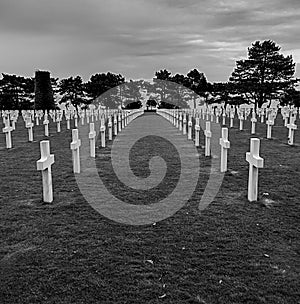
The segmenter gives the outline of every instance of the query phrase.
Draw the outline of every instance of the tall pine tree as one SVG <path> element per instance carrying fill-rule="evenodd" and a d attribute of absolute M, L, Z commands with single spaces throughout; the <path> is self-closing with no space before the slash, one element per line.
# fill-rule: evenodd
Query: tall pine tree
<path fill-rule="evenodd" d="M 274 42 L 270 40 L 261 42 L 259 41 L 254 42 L 250 48 L 248 48 L 248 59 L 236 61 L 236 66 L 229 80 L 235 88 L 235 93 L 249 103 L 254 103 L 256 106 L 261 107 L 263 103 L 278 99 L 283 92 L 295 86 L 296 80 L 293 79 L 295 71 L 295 63 L 294 63 L 291 55 L 285 56 L 279 53 L 281 48 Z"/>

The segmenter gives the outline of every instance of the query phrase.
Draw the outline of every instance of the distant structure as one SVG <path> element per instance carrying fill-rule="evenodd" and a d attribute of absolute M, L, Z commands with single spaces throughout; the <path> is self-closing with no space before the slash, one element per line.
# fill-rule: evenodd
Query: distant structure
<path fill-rule="evenodd" d="M 46 71 L 41 71 L 37 70 L 35 73 L 35 97 L 34 106 L 35 110 L 46 110 L 55 109 L 55 102 L 54 100 L 50 77 L 50 72 Z"/>

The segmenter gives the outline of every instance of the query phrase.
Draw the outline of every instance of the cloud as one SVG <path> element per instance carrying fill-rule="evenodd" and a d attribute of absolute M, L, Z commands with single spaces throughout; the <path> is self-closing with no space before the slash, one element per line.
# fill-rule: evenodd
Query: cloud
<path fill-rule="evenodd" d="M 300 9 L 298 0 L 264 0 L 253 2 L 243 0 L 151 0 L 51 0 L 0 0 L 0 38 L 1 42 L 0 57 L 6 59 L 0 63 L 0 71 L 32 76 L 36 68 L 50 69 L 58 78 L 79 74 L 86 79 L 95 72 L 111 71 L 124 74 L 127 78 L 152 78 L 156 69 L 167 68 L 173 72 L 186 73 L 189 69 L 197 68 L 204 72 L 210 81 L 225 81 L 233 70 L 236 60 L 247 56 L 247 48 L 256 40 L 271 39 L 281 45 L 283 53 L 295 54 L 294 59 L 299 63 L 299 40 L 297 39 L 300 26 Z"/>

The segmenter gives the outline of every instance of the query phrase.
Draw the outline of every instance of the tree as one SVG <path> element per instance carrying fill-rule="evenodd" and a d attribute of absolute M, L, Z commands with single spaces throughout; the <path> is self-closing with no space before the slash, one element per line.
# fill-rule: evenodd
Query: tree
<path fill-rule="evenodd" d="M 120 85 L 121 84 L 125 82 L 125 78 L 120 74 L 116 74 L 109 72 L 108 73 L 104 73 L 92 75 L 89 80 L 86 84 L 86 90 L 89 96 L 94 99 L 110 89 Z"/>
<path fill-rule="evenodd" d="M 13 75 L 6 74 L 2 73 L 2 78 L 0 81 L 0 109 L 5 110 L 5 109 L 10 110 L 20 110 L 25 109 L 23 110 L 31 109 L 33 105 L 34 93 L 34 78 L 26 78 L 21 76 Z"/>
<path fill-rule="evenodd" d="M 227 82 L 220 82 L 216 83 L 213 83 L 211 93 L 213 97 L 211 100 L 214 103 L 224 103 L 225 108 L 227 104 L 238 105 L 245 103 L 245 99 L 241 96 L 237 94 L 236 93 L 235 85 L 233 83 Z"/>
<path fill-rule="evenodd" d="M 248 59 L 236 61 L 236 66 L 229 80 L 236 86 L 236 91 L 238 95 L 249 103 L 254 103 L 256 107 L 261 107 L 263 103 L 267 102 L 271 103 L 272 100 L 279 98 L 282 93 L 289 89 L 294 87 L 297 81 L 292 78 L 295 72 L 295 63 L 294 63 L 291 55 L 285 56 L 279 53 L 281 48 L 274 42 L 270 40 L 261 42 L 259 41 L 254 42 L 250 48 L 248 48 Z"/>
<path fill-rule="evenodd" d="M 34 106 L 36 110 L 40 110 L 40 109 L 44 110 L 55 109 L 55 105 L 51 83 L 50 76 L 50 72 L 46 71 L 36 71 L 35 74 L 35 102 Z"/>
<path fill-rule="evenodd" d="M 80 105 L 82 104 L 86 104 L 85 105 L 90 103 L 90 101 L 86 96 L 85 91 L 85 87 L 82 78 L 79 76 L 74 77 L 74 79 L 71 75 L 71 77 L 64 79 L 62 79 L 59 83 L 58 88 L 59 86 L 59 92 L 62 96 L 60 103 L 69 102 L 79 110 Z"/>
<path fill-rule="evenodd" d="M 146 103 L 147 109 L 148 107 L 152 108 L 157 106 L 157 102 L 153 99 L 148 99 Z"/>
<path fill-rule="evenodd" d="M 171 72 L 170 72 L 165 69 L 163 70 L 162 70 L 155 72 L 155 76 L 153 79 L 153 90 L 155 93 L 160 95 L 160 102 L 165 102 L 167 98 L 170 94 L 169 87 L 169 82 L 171 79 Z"/>
<path fill-rule="evenodd" d="M 162 101 L 159 105 L 158 108 L 161 109 L 161 108 L 166 109 L 178 109 L 179 107 L 171 103 L 166 102 Z"/>
<path fill-rule="evenodd" d="M 115 108 L 122 105 L 122 99 L 123 101 L 122 93 L 122 89 L 120 85 L 125 82 L 125 78 L 120 74 L 116 74 L 109 72 L 105 73 L 97 74 L 91 76 L 89 81 L 85 84 L 85 89 L 89 97 L 95 101 L 95 102 L 99 102 L 102 106 L 106 106 L 110 108 Z"/>
<path fill-rule="evenodd" d="M 285 105 L 293 105 L 296 107 L 300 107 L 300 91 L 296 90 L 295 88 L 291 88 L 291 89 L 286 90 L 282 95 L 280 99 L 280 104 L 284 106 Z"/>
<path fill-rule="evenodd" d="M 206 77 L 204 73 L 200 72 L 196 69 L 194 69 L 187 73 L 186 80 L 186 86 L 195 93 L 192 97 L 193 97 L 194 108 L 196 108 L 196 100 L 199 96 L 204 98 L 206 103 L 207 102 L 210 95 L 211 89 L 211 84 L 209 83 L 208 82 Z"/>
<path fill-rule="evenodd" d="M 123 109 L 128 109 L 126 110 L 133 109 L 138 109 L 142 107 L 142 102 L 139 100 L 135 100 L 137 101 L 126 101 L 124 106 Z"/>
<path fill-rule="evenodd" d="M 120 89 L 122 96 L 122 104 L 124 101 L 126 105 L 127 104 L 130 102 L 136 102 L 141 99 L 141 91 L 140 93 L 141 85 L 141 81 L 136 81 L 130 80 L 130 81 L 125 83 L 118 88 Z"/>

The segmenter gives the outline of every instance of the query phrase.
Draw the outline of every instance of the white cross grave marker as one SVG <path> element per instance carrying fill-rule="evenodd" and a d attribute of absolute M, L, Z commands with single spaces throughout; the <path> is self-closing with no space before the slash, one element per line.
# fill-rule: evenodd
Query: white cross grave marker
<path fill-rule="evenodd" d="M 78 117 L 77 112 L 75 112 L 74 119 L 74 125 L 76 129 L 78 126 Z"/>
<path fill-rule="evenodd" d="M 224 109 L 223 108 L 222 121 L 222 125 L 226 125 L 226 114 Z"/>
<path fill-rule="evenodd" d="M 57 133 L 60 133 L 61 131 L 61 116 L 62 115 L 58 114 L 56 122 L 57 122 Z"/>
<path fill-rule="evenodd" d="M 120 132 L 122 128 L 121 115 L 120 111 L 118 114 L 118 132 Z"/>
<path fill-rule="evenodd" d="M 91 157 L 95 157 L 95 146 L 96 142 L 95 137 L 96 139 L 96 133 L 94 123 L 90 123 L 90 130 L 89 134 L 90 146 L 90 155 Z"/>
<path fill-rule="evenodd" d="M 114 113 L 114 120 L 113 118 L 114 124 L 114 134 L 115 136 L 119 133 L 118 132 L 117 122 L 118 124 L 117 119 L 117 115 L 118 114 Z"/>
<path fill-rule="evenodd" d="M 255 134 L 255 125 L 256 127 L 255 123 L 257 122 L 255 111 L 253 109 L 252 113 L 251 124 L 251 134 Z"/>
<path fill-rule="evenodd" d="M 81 141 L 78 137 L 78 129 L 72 129 L 72 141 L 70 145 L 71 151 L 72 149 L 73 167 L 73 172 L 76 173 L 80 173 L 80 151 L 79 149 L 81 145 Z"/>
<path fill-rule="evenodd" d="M 256 138 L 251 138 L 250 148 L 250 152 L 246 152 L 246 160 L 249 164 L 249 168 L 248 187 L 248 199 L 250 202 L 253 201 L 257 201 L 258 193 L 258 170 L 259 168 L 263 168 L 264 162 L 263 158 L 259 157 L 260 140 Z"/>
<path fill-rule="evenodd" d="M 265 109 L 261 108 L 261 123 L 264 123 L 264 110 Z"/>
<path fill-rule="evenodd" d="M 294 132 L 297 128 L 297 125 L 292 122 L 291 121 L 288 125 L 287 123 L 287 128 L 289 129 L 288 142 L 289 145 L 293 145 L 294 143 Z"/>
<path fill-rule="evenodd" d="M 230 143 L 228 140 L 228 128 L 222 128 L 222 137 L 220 138 L 221 152 L 221 160 L 220 171 L 222 172 L 226 172 L 227 170 L 227 151 L 230 147 Z"/>
<path fill-rule="evenodd" d="M 5 125 L 5 128 L 2 129 L 3 133 L 5 133 L 6 139 L 6 148 L 8 149 L 12 148 L 12 143 L 11 132 L 13 131 L 13 127 L 11 126 L 10 125 L 10 120 L 8 118 L 4 121 Z"/>
<path fill-rule="evenodd" d="M 109 133 L 108 131 L 109 140 L 111 141 L 113 136 L 112 131 L 112 118 L 110 114 L 108 117 L 108 127 Z"/>
<path fill-rule="evenodd" d="M 189 115 L 188 124 L 188 140 L 192 140 L 192 117 L 193 116 Z"/>
<path fill-rule="evenodd" d="M 105 119 L 103 116 L 101 119 L 100 131 L 101 141 L 101 147 L 105 147 L 106 146 L 105 139 L 105 129 L 106 131 L 105 123 Z"/>
<path fill-rule="evenodd" d="M 186 135 L 187 131 L 186 127 L 187 125 L 186 113 L 184 113 L 183 116 L 183 135 Z"/>
<path fill-rule="evenodd" d="M 54 155 L 50 153 L 50 145 L 49 141 L 41 141 L 40 144 L 41 158 L 37 162 L 37 170 L 42 171 L 43 193 L 43 201 L 49 203 L 53 201 L 52 177 L 51 170 L 51 166 L 54 162 Z"/>
<path fill-rule="evenodd" d="M 266 123 L 267 125 L 267 139 L 271 139 L 272 137 L 272 127 L 274 124 L 274 120 L 272 120 L 271 115 L 270 115 Z"/>
<path fill-rule="evenodd" d="M 195 146 L 198 147 L 199 147 L 200 143 L 200 130 L 199 117 L 196 118 L 195 131 Z"/>
<path fill-rule="evenodd" d="M 123 111 L 122 110 L 121 117 L 121 121 L 122 129 L 125 128 L 125 116 Z"/>
<path fill-rule="evenodd" d="M 44 116 L 44 120 L 43 123 L 45 126 L 45 136 L 47 136 L 48 138 L 49 134 L 49 123 L 47 111 L 46 112 Z"/>
<path fill-rule="evenodd" d="M 234 119 L 235 113 L 234 109 L 232 110 L 230 110 L 230 128 L 233 128 L 234 123 Z"/>
<path fill-rule="evenodd" d="M 26 123 L 26 127 L 28 130 L 28 134 L 29 142 L 32 142 L 33 140 L 33 124 L 31 118 L 31 116 L 30 116 L 28 117 L 27 117 L 25 121 Z"/>
<path fill-rule="evenodd" d="M 207 121 L 206 124 L 206 128 L 204 132 L 205 138 L 205 156 L 210 156 L 210 143 L 212 134 L 211 131 L 211 126 L 209 121 Z"/>
<path fill-rule="evenodd" d="M 238 113 L 239 119 L 239 130 L 242 131 L 243 129 L 243 127 L 244 115 L 242 111 Z"/>
<path fill-rule="evenodd" d="M 39 116 L 37 110 L 35 114 L 36 122 L 37 127 L 39 124 Z"/>

